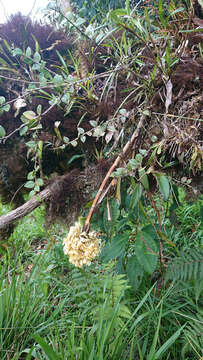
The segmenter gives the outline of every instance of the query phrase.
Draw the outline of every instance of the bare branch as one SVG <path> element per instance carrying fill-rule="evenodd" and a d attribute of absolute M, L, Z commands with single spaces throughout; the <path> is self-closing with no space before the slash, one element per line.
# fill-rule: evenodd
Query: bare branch
<path fill-rule="evenodd" d="M 33 211 L 33 210 L 41 205 L 43 201 L 47 200 L 51 195 L 51 186 L 50 186 L 45 189 L 36 195 L 31 199 L 25 203 L 21 206 L 11 211 L 7 214 L 0 217 L 0 229 L 4 228 L 15 221 L 23 217 Z"/>

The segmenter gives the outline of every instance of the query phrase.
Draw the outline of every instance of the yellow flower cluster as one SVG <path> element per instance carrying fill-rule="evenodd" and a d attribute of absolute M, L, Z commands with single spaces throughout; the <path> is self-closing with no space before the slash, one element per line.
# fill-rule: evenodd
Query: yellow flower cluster
<path fill-rule="evenodd" d="M 86 264 L 86 265 L 90 265 L 92 260 L 98 255 L 101 249 L 101 241 L 97 238 L 97 234 L 94 230 L 88 233 L 82 231 L 82 226 L 80 222 L 76 222 L 74 226 L 71 226 L 67 238 L 64 239 L 64 253 L 69 256 L 69 261 L 77 267 L 81 267 Z"/>

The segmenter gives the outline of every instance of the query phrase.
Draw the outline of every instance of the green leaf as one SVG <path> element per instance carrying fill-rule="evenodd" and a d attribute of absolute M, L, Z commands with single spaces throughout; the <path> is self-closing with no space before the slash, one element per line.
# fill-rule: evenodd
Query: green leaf
<path fill-rule="evenodd" d="M 185 10 L 185 8 L 183 7 L 181 7 L 177 9 L 170 13 L 170 16 L 172 16 L 176 14 Z"/>
<path fill-rule="evenodd" d="M 40 115 L 41 115 L 42 110 L 42 106 L 40 103 L 37 107 L 37 114 Z"/>
<path fill-rule="evenodd" d="M 185 324 L 173 334 L 160 348 L 155 354 L 154 359 L 157 360 L 161 359 L 163 355 L 166 351 L 167 350 L 168 350 L 170 346 L 172 346 L 180 335 L 182 331 L 186 324 Z"/>
<path fill-rule="evenodd" d="M 71 141 L 70 144 L 74 147 L 78 146 L 77 145 L 77 141 L 75 140 Z"/>
<path fill-rule="evenodd" d="M 97 121 L 92 120 L 91 119 L 90 124 L 92 127 L 96 127 L 98 125 Z"/>
<path fill-rule="evenodd" d="M 67 104 L 70 102 L 70 93 L 67 92 L 62 96 L 61 101 Z"/>
<path fill-rule="evenodd" d="M 79 127 L 76 129 L 78 130 L 78 134 L 84 134 L 84 129 Z"/>
<path fill-rule="evenodd" d="M 119 110 L 119 113 L 124 116 L 127 116 L 128 113 L 126 109 L 123 108 Z"/>
<path fill-rule="evenodd" d="M 34 149 L 36 145 L 35 141 L 28 141 L 26 144 L 29 148 Z"/>
<path fill-rule="evenodd" d="M 43 186 L 44 184 L 43 179 L 39 178 L 36 180 L 36 184 L 39 186 Z"/>
<path fill-rule="evenodd" d="M 41 61 L 41 57 L 39 53 L 40 52 L 35 52 L 34 57 L 33 56 L 34 61 L 38 63 L 39 62 Z"/>
<path fill-rule="evenodd" d="M 1 96 L 0 97 L 0 106 L 4 104 L 5 102 L 5 97 Z"/>
<path fill-rule="evenodd" d="M 39 344 L 44 351 L 47 356 L 49 360 L 62 360 L 58 353 L 57 353 L 51 348 L 52 347 L 48 345 L 43 338 L 36 334 L 37 335 L 33 335 L 34 340 Z"/>
<path fill-rule="evenodd" d="M 169 197 L 170 193 L 170 185 L 168 179 L 165 175 L 156 174 L 155 176 L 156 176 L 157 181 L 159 185 L 159 187 L 165 201 L 167 201 Z"/>
<path fill-rule="evenodd" d="M 22 354 L 27 354 L 26 359 L 27 360 L 32 360 L 33 356 L 37 357 L 35 356 L 37 356 L 35 349 L 35 347 L 34 344 L 31 348 L 27 348 L 22 351 Z"/>
<path fill-rule="evenodd" d="M 64 136 L 63 139 L 64 143 L 68 144 L 70 141 L 70 139 L 68 137 Z"/>
<path fill-rule="evenodd" d="M 3 126 L 0 125 L 0 138 L 4 137 L 6 134 L 6 132 Z"/>
<path fill-rule="evenodd" d="M 35 178 L 35 173 L 36 172 L 32 171 L 28 173 L 27 178 L 29 180 L 31 180 Z"/>
<path fill-rule="evenodd" d="M 36 192 L 33 190 L 29 192 L 29 198 L 31 198 L 36 195 Z"/>
<path fill-rule="evenodd" d="M 26 55 L 27 57 L 31 57 L 32 53 L 32 51 L 30 47 L 27 47 L 26 51 Z"/>
<path fill-rule="evenodd" d="M 40 71 L 41 67 L 41 65 L 37 63 L 34 63 L 32 66 L 32 70 L 37 71 L 35 70 Z"/>
<path fill-rule="evenodd" d="M 149 190 L 149 182 L 147 174 L 146 174 L 144 169 L 140 169 L 139 172 L 140 179 L 139 180 L 143 186 L 145 190 Z"/>
<path fill-rule="evenodd" d="M 159 0 L 158 2 L 159 14 L 161 22 L 161 24 L 162 24 L 165 29 L 166 27 L 168 22 L 166 18 L 164 16 L 164 12 L 162 0 Z"/>
<path fill-rule="evenodd" d="M 135 208 L 139 201 L 142 195 L 142 186 L 141 184 L 137 184 L 134 191 L 133 192 L 131 196 L 130 205 L 130 209 L 133 210 Z"/>
<path fill-rule="evenodd" d="M 158 342 L 159 334 L 161 323 L 162 314 L 163 310 L 163 303 L 161 300 L 160 305 L 160 310 L 158 320 L 158 324 L 157 322 L 155 332 L 152 343 L 150 347 L 150 351 L 147 356 L 147 359 L 145 360 L 153 360 L 155 359 L 155 355 L 157 343 Z"/>
<path fill-rule="evenodd" d="M 152 274 L 156 268 L 158 257 L 158 249 L 156 244 L 152 237 L 148 234 L 142 231 L 141 231 L 136 235 L 135 242 L 135 254 L 139 263 L 147 273 Z"/>
<path fill-rule="evenodd" d="M 129 256 L 126 268 L 127 276 L 128 276 L 131 287 L 135 290 L 138 288 L 142 280 L 144 272 L 138 261 L 136 256 L 134 255 L 130 257 Z"/>
<path fill-rule="evenodd" d="M 35 182 L 33 181 L 27 181 L 24 186 L 24 187 L 29 188 L 30 188 L 30 189 L 35 187 Z"/>
<path fill-rule="evenodd" d="M 58 85 L 62 85 L 64 82 L 64 80 L 62 76 L 57 74 L 56 74 L 53 79 L 53 83 L 58 86 Z"/>
<path fill-rule="evenodd" d="M 147 225 L 142 228 L 142 231 L 147 234 L 156 241 L 159 240 L 159 237 L 156 230 L 155 229 L 159 230 L 157 229 L 159 229 L 159 225 L 155 223 L 156 224 L 151 225 L 153 224 L 149 224 Z"/>
<path fill-rule="evenodd" d="M 84 157 L 84 154 L 75 154 L 77 155 L 73 155 L 68 162 L 68 164 L 71 164 L 74 160 Z"/>
<path fill-rule="evenodd" d="M 24 112 L 23 113 L 21 117 L 21 120 L 24 122 L 29 120 L 30 121 L 36 118 L 36 113 L 33 111 L 29 110 Z"/>
<path fill-rule="evenodd" d="M 13 56 L 19 55 L 19 56 L 23 55 L 23 51 L 19 48 L 15 48 L 13 51 Z"/>
<path fill-rule="evenodd" d="M 127 15 L 127 11 L 128 10 L 124 9 L 120 8 L 122 9 L 117 9 L 111 12 L 117 16 L 123 16 Z"/>
<path fill-rule="evenodd" d="M 28 130 L 28 126 L 26 125 L 27 126 L 23 126 L 20 130 L 19 132 L 20 136 L 21 136 L 25 135 Z"/>
<path fill-rule="evenodd" d="M 84 135 L 80 137 L 80 139 L 82 142 L 83 144 L 86 140 L 86 136 Z"/>
<path fill-rule="evenodd" d="M 127 243 L 128 245 L 129 233 L 127 232 L 122 234 L 121 234 L 114 237 L 111 243 L 107 243 L 105 247 L 103 249 L 101 255 L 103 261 L 106 262 L 107 262 L 112 259 L 115 259 L 123 254 L 125 250 Z"/>
<path fill-rule="evenodd" d="M 10 109 L 10 104 L 7 104 L 3 106 L 1 110 L 6 111 L 4 112 L 8 112 Z"/>
<path fill-rule="evenodd" d="M 35 185 L 34 190 L 35 192 L 39 192 L 40 191 L 40 187 L 37 185 Z"/>
<path fill-rule="evenodd" d="M 203 224 L 203 204 L 200 208 L 200 219 Z"/>
<path fill-rule="evenodd" d="M 98 125 L 100 126 L 97 126 L 94 130 L 93 136 L 95 137 L 99 137 L 104 136 L 105 132 L 105 125 L 101 126 L 103 125 Z"/>
<path fill-rule="evenodd" d="M 21 136 L 25 135 L 28 130 L 28 126 L 23 126 L 20 130 L 19 132 L 20 136 Z"/>

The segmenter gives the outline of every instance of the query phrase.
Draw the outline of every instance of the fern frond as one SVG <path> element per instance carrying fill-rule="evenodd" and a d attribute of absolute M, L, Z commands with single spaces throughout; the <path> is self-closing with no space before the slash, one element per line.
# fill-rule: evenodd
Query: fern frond
<path fill-rule="evenodd" d="M 180 253 L 180 257 L 175 258 L 169 265 L 165 276 L 165 281 L 171 280 L 176 281 L 180 280 L 185 281 L 194 280 L 198 280 L 203 278 L 203 249 L 199 248 L 193 248 L 188 251 Z"/>
<path fill-rule="evenodd" d="M 192 353 L 193 351 L 196 356 L 198 353 L 198 358 L 201 359 L 203 355 L 203 330 L 202 332 L 203 326 L 203 311 L 199 308 L 197 308 L 197 310 L 196 314 L 190 313 L 192 314 L 179 314 L 183 316 L 185 316 L 188 321 L 188 324 L 184 330 L 184 336 L 183 340 L 185 344 L 184 345 L 182 349 L 182 358 L 185 359 L 188 352 Z"/>

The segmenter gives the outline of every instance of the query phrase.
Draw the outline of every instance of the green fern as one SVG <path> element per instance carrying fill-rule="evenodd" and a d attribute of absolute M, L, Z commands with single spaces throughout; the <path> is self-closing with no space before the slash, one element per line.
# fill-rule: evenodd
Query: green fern
<path fill-rule="evenodd" d="M 103 267 L 101 273 L 99 268 L 95 268 L 94 271 L 90 269 L 78 269 L 74 268 L 71 273 L 71 302 L 74 302 L 74 306 L 79 310 L 81 322 L 82 320 L 87 319 L 95 320 L 99 318 L 102 311 L 104 320 L 110 320 L 113 312 L 116 308 L 117 316 L 117 327 L 123 326 L 123 319 L 129 319 L 131 315 L 130 309 L 126 306 L 124 295 L 125 295 L 125 290 L 129 288 L 127 280 L 125 279 L 125 275 L 118 274 L 114 274 L 112 268 L 113 264 L 110 263 Z"/>
<path fill-rule="evenodd" d="M 202 359 L 203 353 L 203 311 L 199 308 L 197 308 L 197 310 L 196 314 L 190 313 L 192 314 L 188 313 L 184 314 L 185 313 L 180 314 L 188 320 L 188 324 L 184 330 L 184 336 L 183 340 L 185 344 L 184 345 L 182 349 L 181 356 L 182 354 L 182 359 L 185 359 L 188 353 L 192 353 L 197 356 L 197 359 Z"/>
<path fill-rule="evenodd" d="M 169 265 L 165 276 L 165 281 L 171 280 L 176 281 L 180 280 L 183 281 L 195 280 L 199 280 L 203 278 L 203 249 L 199 248 L 195 248 L 189 250 L 185 252 L 181 252 L 179 257 L 175 258 Z"/>

